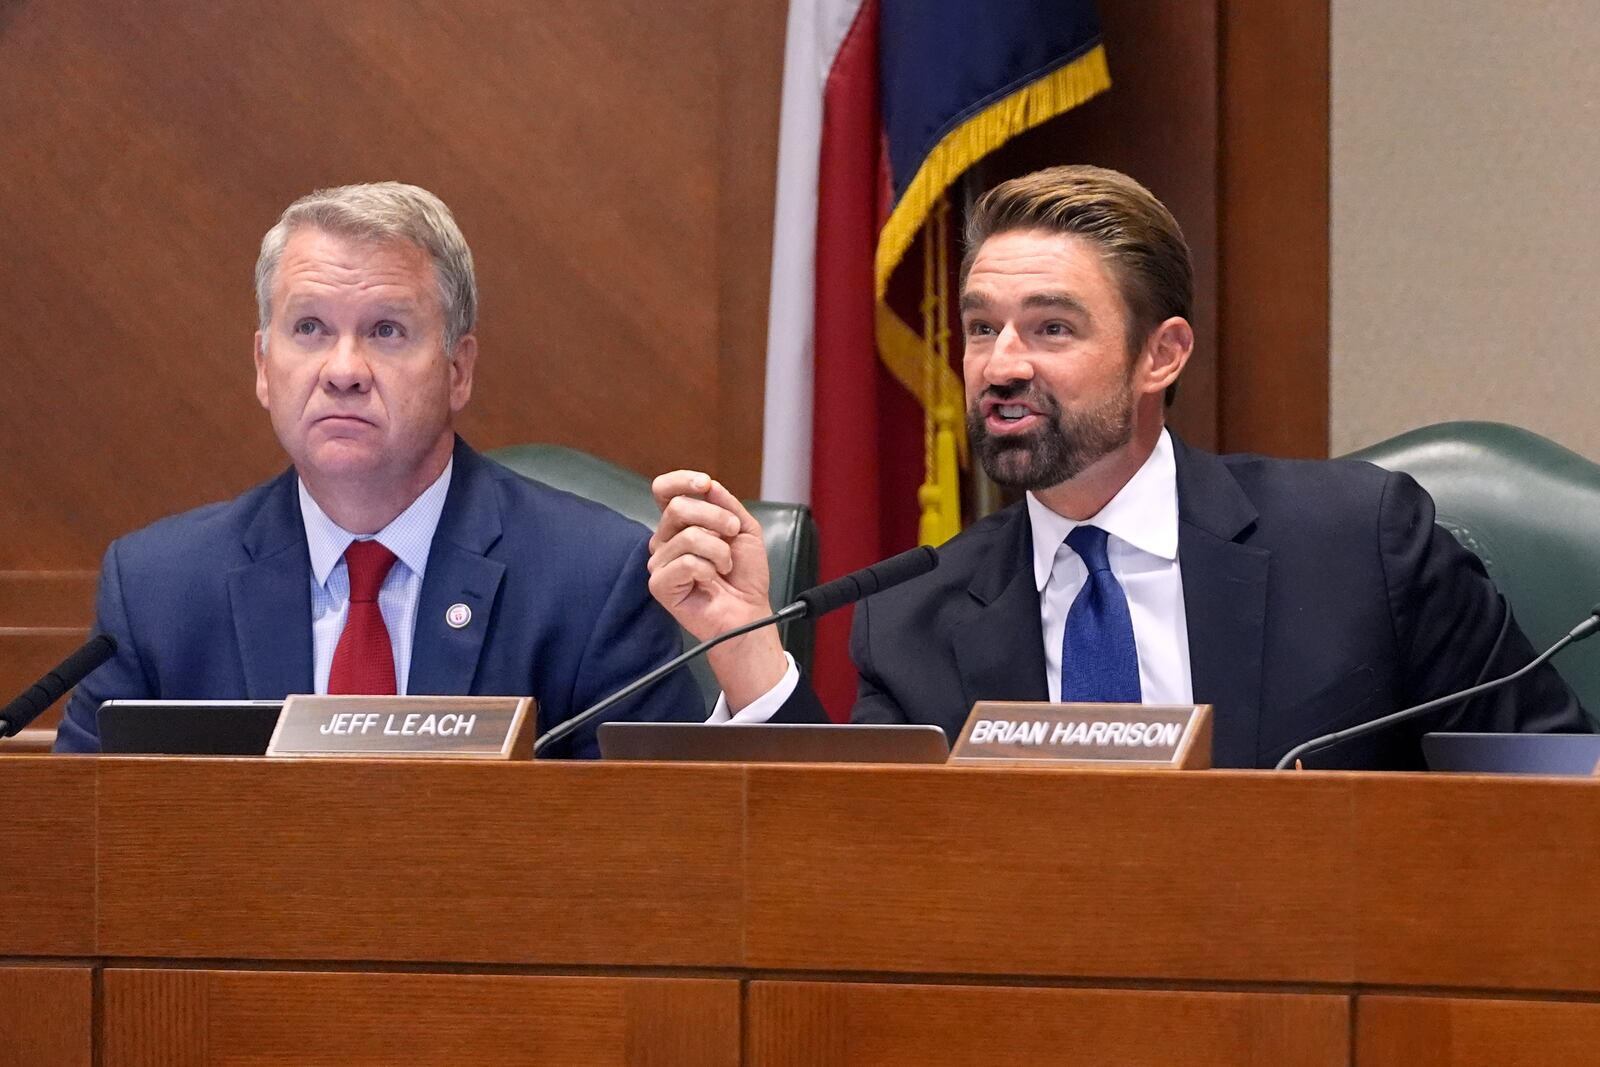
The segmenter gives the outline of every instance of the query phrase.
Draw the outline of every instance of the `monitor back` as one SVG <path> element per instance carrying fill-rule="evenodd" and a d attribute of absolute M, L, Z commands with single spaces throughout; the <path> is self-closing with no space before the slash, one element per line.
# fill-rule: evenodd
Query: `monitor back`
<path fill-rule="evenodd" d="M 928 725 L 665 723 L 619 721 L 601 724 L 598 734 L 602 758 L 623 760 L 774 762 L 830 762 L 938 764 L 946 762 L 949 750 L 948 739 L 940 727 Z"/>
<path fill-rule="evenodd" d="M 1573 776 L 1592 776 L 1600 762 L 1600 735 L 1575 733 L 1530 734 L 1514 733 L 1449 733 L 1437 732 L 1424 735 L 1421 746 L 1429 770 L 1495 774 L 1519 774 Z"/>
<path fill-rule="evenodd" d="M 283 701 L 202 701 L 112 700 L 100 704 L 98 719 L 102 753 L 111 754 L 210 755 L 259 756 L 265 753 L 282 709 Z"/>

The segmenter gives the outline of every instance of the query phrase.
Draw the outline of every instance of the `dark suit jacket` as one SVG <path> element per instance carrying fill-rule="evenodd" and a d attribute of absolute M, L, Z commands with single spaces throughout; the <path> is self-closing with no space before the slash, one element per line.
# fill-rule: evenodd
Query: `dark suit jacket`
<path fill-rule="evenodd" d="M 452 478 L 422 583 L 408 684 L 412 694 L 534 695 L 543 732 L 681 651 L 679 628 L 647 592 L 647 530 L 605 507 L 523 478 L 456 441 Z M 269 699 L 313 691 L 310 564 L 294 474 L 293 469 L 236 499 L 166 519 L 114 542 L 105 555 L 97 601 L 97 628 L 117 638 L 119 653 L 76 688 L 58 734 L 58 751 L 98 751 L 95 711 L 105 699 Z M 704 719 L 704 702 L 691 675 L 682 671 L 641 697 L 620 704 L 612 718 Z M 580 730 L 557 755 L 597 755 L 594 729 Z M 472 609 L 471 622 L 459 631 L 445 624 L 446 609 L 459 601 Z"/>
<path fill-rule="evenodd" d="M 1179 553 L 1195 701 L 1214 705 L 1214 765 L 1228 767 L 1270 766 L 1296 743 L 1512 672 L 1534 654 L 1478 559 L 1435 524 L 1432 500 L 1411 478 L 1356 461 L 1315 462 L 1212 455 L 1174 441 L 1179 509 Z M 1031 531 L 1025 506 L 1020 503 L 978 523 L 944 546 L 935 572 L 857 605 L 851 648 L 862 678 L 853 717 L 858 722 L 938 724 L 954 740 L 976 700 L 1047 700 L 1039 603 L 1031 565 Z M 1419 736 L 1434 729 L 1522 731 L 1589 730 L 1588 721 L 1565 683 L 1548 665 L 1516 685 L 1425 719 L 1308 757 L 1308 767 L 1420 768 Z M 785 721 L 815 720 L 822 712 L 811 689 L 803 683 L 779 715 Z"/>

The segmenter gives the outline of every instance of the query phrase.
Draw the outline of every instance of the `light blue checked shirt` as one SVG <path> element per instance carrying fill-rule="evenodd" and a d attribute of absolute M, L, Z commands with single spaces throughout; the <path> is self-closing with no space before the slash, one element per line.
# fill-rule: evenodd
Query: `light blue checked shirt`
<path fill-rule="evenodd" d="M 393 649 L 397 693 L 406 694 L 419 599 L 428 555 L 442 512 L 453 470 L 453 458 L 439 477 L 404 511 L 373 537 L 398 557 L 379 590 L 378 603 Z M 349 610 L 349 577 L 343 554 L 351 542 L 358 539 L 329 518 L 313 500 L 303 481 L 297 483 L 310 557 L 315 693 L 326 694 L 334 653 Z"/>

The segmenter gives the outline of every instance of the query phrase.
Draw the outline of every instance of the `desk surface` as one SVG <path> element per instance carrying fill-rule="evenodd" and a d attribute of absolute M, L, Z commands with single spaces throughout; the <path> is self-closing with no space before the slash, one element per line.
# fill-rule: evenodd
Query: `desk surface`
<path fill-rule="evenodd" d="M 1023 1018 L 1074 1020 L 1081 1037 L 1104 1019 L 1146 1014 L 1227 1038 L 1188 1062 L 1229 1062 L 1246 1047 L 1258 1061 L 1349 1062 L 1351 1039 L 1371 1050 L 1361 1063 L 1407 1062 L 1425 1042 L 1411 1031 L 1539 1029 L 1530 1012 L 1558 1012 L 1548 1032 L 1569 1046 L 1600 1037 L 1600 861 L 1600 783 L 1584 780 L 1297 772 L 1095 772 L 986 768 L 532 763 L 481 764 L 18 757 L 0 760 L 0 808 L 9 814 L 10 905 L 0 912 L 0 956 L 15 967 L 65 963 L 103 967 L 102 1036 L 152 1056 L 177 1011 L 255 1032 L 273 1026 L 247 1005 L 255 990 L 322 1026 L 315 974 L 360 974 L 332 993 L 395 1006 L 400 974 L 429 974 L 415 995 L 449 1000 L 459 978 L 579 979 L 512 995 L 568 1000 L 609 1021 L 595 1033 L 700 1033 L 699 1012 L 717 1015 L 715 1063 L 961 1063 L 962 1040 L 914 1021 L 1020 1011 Z M 1099 1028 L 1108 1062 L 1149 1063 L 1135 1031 Z M 988 1041 L 1016 1063 L 1037 1062 L 1026 1029 L 1000 1027 Z M 842 1045 L 796 1042 L 824 1018 L 839 1022 Z M 507 989 L 479 982 L 456 991 L 491 1008 Z M 1488 1038 L 1428 1063 L 1459 1064 Z"/>

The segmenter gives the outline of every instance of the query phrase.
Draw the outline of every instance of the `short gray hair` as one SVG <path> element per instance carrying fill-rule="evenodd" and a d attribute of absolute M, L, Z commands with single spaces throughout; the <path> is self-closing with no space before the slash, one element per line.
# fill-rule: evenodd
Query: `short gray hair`
<path fill-rule="evenodd" d="M 255 285 L 260 329 L 265 333 L 271 322 L 272 291 L 278 265 L 290 235 L 304 227 L 351 239 L 374 242 L 406 241 L 426 251 L 434 266 L 445 323 L 445 351 L 452 356 L 459 340 L 473 330 L 477 312 L 477 291 L 471 252 L 448 207 L 435 195 L 417 186 L 391 181 L 320 189 L 292 203 L 264 236 L 255 270 Z"/>

